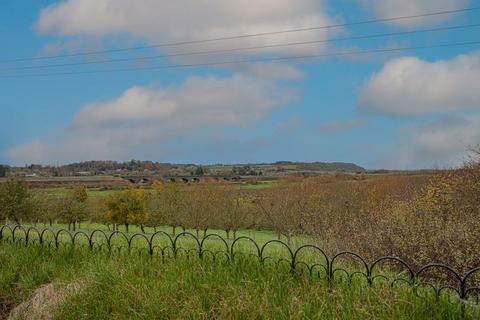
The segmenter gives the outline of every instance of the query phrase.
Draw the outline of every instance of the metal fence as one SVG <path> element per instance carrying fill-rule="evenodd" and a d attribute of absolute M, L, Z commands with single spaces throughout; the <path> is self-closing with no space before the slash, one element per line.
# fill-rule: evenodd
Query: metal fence
<path fill-rule="evenodd" d="M 260 265 L 271 264 L 295 274 L 304 274 L 327 281 L 330 286 L 339 281 L 356 281 L 360 279 L 370 286 L 382 281 L 392 287 L 407 285 L 416 295 L 431 295 L 448 297 L 450 302 L 479 305 L 480 289 L 480 266 L 462 274 L 448 265 L 435 263 L 429 264 L 415 270 L 401 258 L 393 256 L 384 256 L 370 262 L 357 253 L 345 251 L 330 256 L 318 246 L 313 244 L 305 244 L 294 247 L 280 240 L 269 240 L 262 244 L 250 237 L 241 236 L 231 240 L 214 233 L 201 237 L 185 231 L 174 236 L 164 231 L 158 231 L 150 235 L 139 233 L 129 234 L 118 231 L 108 232 L 101 230 L 71 232 L 64 229 L 57 229 L 2 225 L 0 229 L 0 242 L 10 242 L 25 245 L 37 245 L 51 248 L 70 247 L 81 247 L 113 253 L 120 252 L 131 253 L 136 252 L 165 260 L 169 258 L 176 259 L 180 257 L 219 260 L 229 263 L 234 263 L 244 258 L 255 259 Z"/>

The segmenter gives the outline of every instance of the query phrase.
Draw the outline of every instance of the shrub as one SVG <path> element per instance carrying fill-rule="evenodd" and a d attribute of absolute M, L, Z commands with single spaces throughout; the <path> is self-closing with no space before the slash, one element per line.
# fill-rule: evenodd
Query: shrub
<path fill-rule="evenodd" d="M 147 221 L 148 215 L 146 204 L 145 192 L 141 189 L 129 188 L 111 196 L 106 200 L 107 214 L 108 219 L 113 223 L 118 224 L 124 224 L 128 233 L 128 226 L 131 224 L 137 224 L 142 225 Z"/>
<path fill-rule="evenodd" d="M 9 219 L 14 220 L 18 225 L 21 220 L 29 220 L 33 211 L 33 207 L 32 196 L 25 181 L 20 178 L 11 178 L 0 184 L 0 219 L 4 220 Z"/>

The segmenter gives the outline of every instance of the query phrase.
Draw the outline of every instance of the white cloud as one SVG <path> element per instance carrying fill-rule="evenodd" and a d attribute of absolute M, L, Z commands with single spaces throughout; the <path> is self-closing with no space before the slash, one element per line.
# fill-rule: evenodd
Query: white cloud
<path fill-rule="evenodd" d="M 443 113 L 455 111 L 480 109 L 480 52 L 475 52 L 470 54 L 460 55 L 451 60 L 441 60 L 434 62 L 423 61 L 415 57 L 403 57 L 388 61 L 381 70 L 373 75 L 365 84 L 360 93 L 358 104 L 361 110 L 381 113 L 396 116 L 413 116 L 431 113 Z"/>
<path fill-rule="evenodd" d="M 455 10 L 465 8 L 469 4 L 469 0 L 358 0 L 364 7 L 375 14 L 378 18 L 383 19 L 401 16 L 409 16 L 435 12 Z M 396 20 L 390 21 L 387 23 L 397 26 L 409 28 L 424 25 L 436 24 L 447 20 L 451 18 L 453 14 L 443 14 L 445 15 L 440 15 L 417 18 Z"/>
<path fill-rule="evenodd" d="M 405 138 L 403 143 L 396 144 L 396 149 L 393 151 L 391 156 L 384 160 L 384 166 L 395 168 L 430 168 L 434 165 L 445 167 L 449 167 L 461 165 L 467 158 L 469 153 L 468 149 L 475 146 L 480 143 L 480 114 L 466 116 L 456 116 L 448 117 L 435 121 L 429 123 L 418 128 L 410 128 L 409 133 Z"/>
<path fill-rule="evenodd" d="M 331 24 L 334 20 L 325 13 L 323 1 L 317 0 L 258 0 L 254 2 L 215 0 L 185 0 L 169 1 L 147 0 L 67 0 L 52 5 L 42 10 L 36 26 L 41 33 L 51 33 L 64 36 L 76 36 L 92 38 L 127 35 L 146 40 L 151 43 L 186 41 L 196 39 L 215 38 L 243 34 L 248 34 Z M 210 49 L 215 48 L 253 46 L 276 43 L 305 41 L 313 39 L 326 39 L 329 31 L 325 29 L 302 32 L 237 39 L 218 43 L 211 42 L 201 46 Z M 284 53 L 322 51 L 323 45 L 290 47 L 289 48 L 273 48 L 263 52 Z M 189 47 L 182 46 L 181 48 L 163 48 L 171 52 Z M 196 44 L 194 48 L 198 49 L 200 45 Z"/>
<path fill-rule="evenodd" d="M 70 125 L 54 139 L 41 139 L 29 144 L 17 146 L 9 151 L 10 158 L 17 163 L 58 163 L 94 159 L 127 159 L 143 154 L 157 158 L 162 156 L 162 144 L 169 142 L 173 139 L 190 135 L 198 131 L 230 127 L 247 127 L 274 110 L 291 102 L 296 97 L 293 93 L 271 81 L 255 79 L 247 76 L 234 74 L 230 77 L 190 77 L 179 87 L 156 88 L 152 87 L 132 87 L 112 101 L 93 103 L 85 106 L 74 118 Z"/>
<path fill-rule="evenodd" d="M 324 133 L 339 133 L 344 132 L 351 129 L 363 126 L 367 124 L 367 121 L 363 119 L 352 119 L 354 120 L 342 121 L 336 121 L 330 122 L 325 124 L 320 127 L 320 131 Z"/>

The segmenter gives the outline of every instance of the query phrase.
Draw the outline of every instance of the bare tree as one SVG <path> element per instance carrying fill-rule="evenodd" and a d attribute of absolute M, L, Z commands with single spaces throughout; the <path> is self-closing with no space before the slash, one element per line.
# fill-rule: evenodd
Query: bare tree
<path fill-rule="evenodd" d="M 233 239 L 235 239 L 237 231 L 241 228 L 245 228 L 250 225 L 253 209 L 253 205 L 251 197 L 236 190 L 234 190 L 230 185 L 217 189 L 218 199 L 217 212 L 218 226 L 224 228 L 228 239 L 230 236 L 230 232 L 233 232 Z"/>

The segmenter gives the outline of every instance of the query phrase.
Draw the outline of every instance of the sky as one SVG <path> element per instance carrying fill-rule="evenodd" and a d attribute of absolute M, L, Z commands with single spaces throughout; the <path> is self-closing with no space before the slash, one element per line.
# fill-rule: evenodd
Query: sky
<path fill-rule="evenodd" d="M 207 164 L 272 162 L 281 160 L 298 161 L 353 162 L 366 168 L 407 169 L 455 167 L 462 164 L 468 157 L 468 150 L 480 143 L 480 42 L 480 9 L 480 0 L 252 0 L 238 1 L 210 0 L 107 0 L 23 1 L 5 0 L 0 10 L 0 163 L 23 166 L 30 163 L 55 165 L 88 160 L 150 160 L 162 162 Z M 410 18 L 396 18 L 464 9 L 470 10 Z"/>

